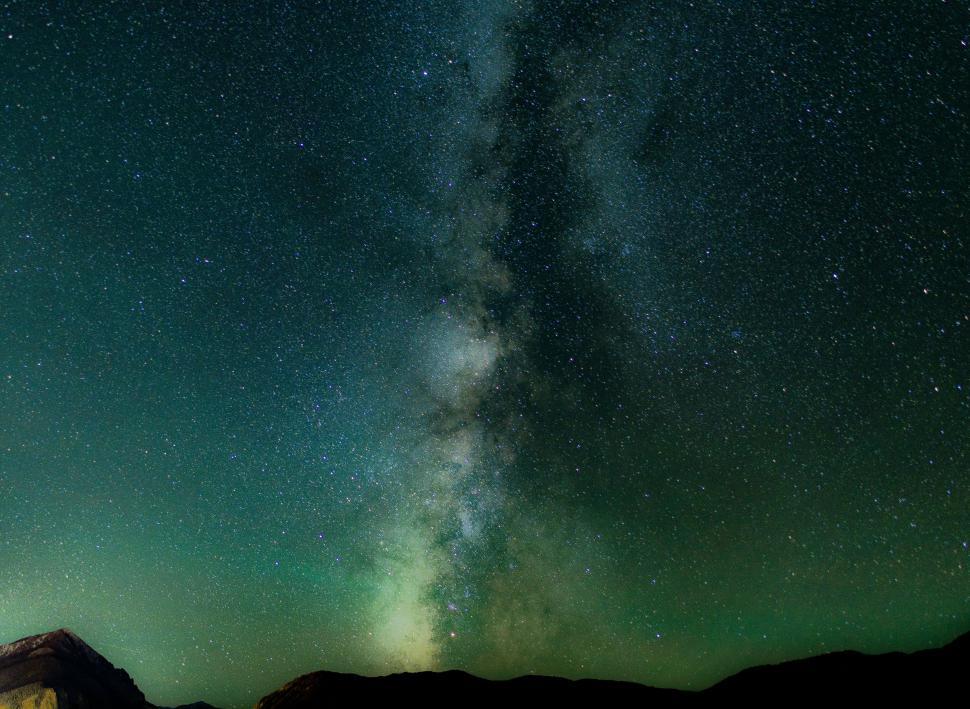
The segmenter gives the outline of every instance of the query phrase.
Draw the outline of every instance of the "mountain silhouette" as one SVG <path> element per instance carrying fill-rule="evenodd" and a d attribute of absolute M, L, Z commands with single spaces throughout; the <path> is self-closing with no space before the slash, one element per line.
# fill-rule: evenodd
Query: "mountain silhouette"
<path fill-rule="evenodd" d="M 530 675 L 502 681 L 487 680 L 462 671 L 403 673 L 377 677 L 322 671 L 302 675 L 256 702 L 256 709 L 310 709 L 352 696 L 355 702 L 472 698 L 481 701 L 569 701 L 644 702 L 653 707 L 713 706 L 732 701 L 760 704 L 845 701 L 934 703 L 959 693 L 963 686 L 961 670 L 970 666 L 970 632 L 941 648 L 905 653 L 895 652 L 877 655 L 846 651 L 745 669 L 700 692 L 657 688 L 630 682 L 584 679 L 578 680 Z M 0 645 L 0 709 L 166 709 L 149 703 L 130 676 L 122 668 L 117 668 L 68 629 L 62 629 Z M 215 709 L 210 704 L 199 702 L 175 709 Z"/>
<path fill-rule="evenodd" d="M 336 697 L 351 696 L 360 701 L 411 700 L 432 697 L 470 697 L 478 701 L 508 700 L 513 701 L 602 700 L 610 702 L 647 701 L 653 706 L 683 706 L 691 702 L 694 694 L 677 690 L 656 688 L 636 683 L 590 679 L 572 680 L 556 677 L 530 675 L 502 681 L 487 680 L 462 671 L 452 670 L 441 672 L 404 673 L 375 677 L 320 671 L 301 676 L 259 701 L 256 709 L 287 709 L 299 707 L 324 707 Z"/>
<path fill-rule="evenodd" d="M 970 667 L 970 632 L 941 648 L 915 652 L 868 655 L 853 651 L 836 652 L 810 658 L 748 668 L 700 692 L 656 688 L 634 683 L 599 680 L 573 681 L 557 677 L 529 676 L 503 681 L 489 681 L 461 671 L 409 673 L 370 677 L 321 671 L 299 677 L 257 702 L 257 709 L 306 709 L 328 705 L 336 697 L 351 695 L 362 701 L 418 700 L 430 697 L 471 697 L 484 701 L 535 701 L 549 702 L 594 700 L 610 702 L 641 702 L 652 707 L 720 706 L 733 701 L 761 704 L 846 700 L 888 702 L 907 701 L 923 703 L 943 699 L 962 689 L 961 668 Z"/>
<path fill-rule="evenodd" d="M 703 692 L 703 696 L 718 700 L 744 697 L 768 701 L 798 700 L 809 701 L 923 702 L 946 697 L 962 689 L 961 669 L 970 667 L 970 633 L 966 633 L 942 648 L 925 650 L 907 654 L 899 652 L 871 655 L 848 650 L 772 665 L 757 666 L 743 670 L 721 681 Z"/>
<path fill-rule="evenodd" d="M 28 637 L 0 646 L 0 709 L 165 709 L 151 704 L 124 669 L 117 668 L 70 630 L 60 629 L 55 631 Z M 204 703 L 198 703 L 175 709 L 215 709 Z"/>

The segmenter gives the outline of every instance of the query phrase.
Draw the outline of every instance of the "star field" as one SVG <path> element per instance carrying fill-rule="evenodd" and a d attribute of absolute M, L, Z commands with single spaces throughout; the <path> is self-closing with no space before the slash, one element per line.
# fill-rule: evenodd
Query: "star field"
<path fill-rule="evenodd" d="M 318 669 L 366 673 L 458 668 L 492 678 L 539 672 L 700 689 L 743 667 L 845 648 L 874 652 L 935 647 L 970 627 L 970 261 L 967 249 L 970 136 L 970 9 L 963 3 L 699 2 L 352 1 L 195 3 L 0 3 L 0 620 L 0 643 L 65 625 L 130 673 L 152 702 L 245 706 L 298 674 Z"/>

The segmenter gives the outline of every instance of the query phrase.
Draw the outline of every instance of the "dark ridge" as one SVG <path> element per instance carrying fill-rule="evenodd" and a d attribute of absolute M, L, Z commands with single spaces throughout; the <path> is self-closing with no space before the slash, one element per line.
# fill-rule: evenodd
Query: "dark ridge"
<path fill-rule="evenodd" d="M 320 671 L 301 676 L 257 702 L 256 709 L 287 709 L 301 707 L 322 707 L 334 698 L 352 694 L 356 700 L 367 701 L 411 700 L 452 697 L 473 698 L 477 701 L 493 701 L 498 700 L 546 702 L 552 700 L 598 699 L 614 702 L 647 701 L 653 706 L 682 706 L 695 697 L 692 693 L 651 687 L 629 682 L 597 680 L 570 680 L 558 677 L 525 676 L 503 681 L 488 680 L 457 670 L 441 672 L 404 673 L 375 677 Z"/>
<path fill-rule="evenodd" d="M 848 651 L 746 669 L 701 692 L 656 688 L 630 682 L 585 679 L 579 680 L 530 675 L 502 681 L 487 680 L 461 671 L 406 673 L 377 677 L 321 671 L 300 676 L 257 702 L 256 709 L 305 709 L 332 704 L 335 699 L 351 696 L 357 701 L 392 701 L 462 697 L 485 701 L 573 701 L 644 702 L 653 707 L 676 707 L 698 705 L 722 705 L 726 702 L 769 703 L 852 701 L 933 704 L 958 695 L 963 686 L 961 671 L 970 665 L 970 632 L 941 648 L 907 654 L 896 652 L 874 656 Z M 62 629 L 0 646 L 0 706 L 54 706 L 58 709 L 89 709 L 96 706 L 117 709 L 165 709 L 148 703 L 127 672 L 114 666 L 69 630 Z M 207 703 L 199 702 L 174 709 L 216 709 Z"/>
<path fill-rule="evenodd" d="M 910 654 L 895 652 L 877 655 L 869 655 L 853 651 L 843 651 L 778 664 L 752 667 L 729 677 L 705 691 L 704 696 L 718 699 L 741 697 L 774 700 L 790 698 L 796 694 L 799 700 L 820 701 L 851 699 L 855 700 L 896 702 L 901 700 L 919 702 L 932 698 L 940 698 L 960 690 L 960 670 L 970 666 L 970 633 L 966 633 L 942 648 L 919 651 Z"/>
<path fill-rule="evenodd" d="M 643 702 L 652 707 L 673 707 L 703 705 L 722 706 L 725 702 L 786 703 L 808 701 L 850 700 L 888 702 L 904 701 L 923 704 L 958 694 L 962 688 L 960 669 L 970 666 L 970 632 L 941 648 L 916 652 L 867 655 L 853 651 L 837 652 L 817 657 L 746 669 L 701 692 L 656 688 L 634 683 L 599 680 L 569 680 L 555 677 L 526 676 L 504 681 L 491 681 L 460 671 L 410 673 L 371 677 L 322 671 L 303 675 L 257 702 L 257 709 L 306 709 L 328 705 L 334 698 L 350 694 L 363 701 L 415 700 L 442 697 L 472 697 L 481 701 L 507 700 L 548 702 L 594 700 L 611 702 Z"/>

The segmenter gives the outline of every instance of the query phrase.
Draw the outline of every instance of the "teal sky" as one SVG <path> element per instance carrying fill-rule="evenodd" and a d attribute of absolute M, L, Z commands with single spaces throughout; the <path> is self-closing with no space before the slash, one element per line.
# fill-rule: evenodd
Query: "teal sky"
<path fill-rule="evenodd" d="M 131 675 L 152 702 L 247 706 L 296 675 L 316 669 L 369 673 L 456 667 L 493 678 L 532 672 L 700 689 L 742 667 L 844 648 L 875 652 L 935 647 L 970 628 L 970 263 L 967 256 L 970 14 L 957 3 L 887 8 L 886 3 L 774 2 L 759 10 L 734 2 L 360 2 L 330 3 L 6 3 L 0 6 L 0 501 L 0 643 L 66 625 Z"/>

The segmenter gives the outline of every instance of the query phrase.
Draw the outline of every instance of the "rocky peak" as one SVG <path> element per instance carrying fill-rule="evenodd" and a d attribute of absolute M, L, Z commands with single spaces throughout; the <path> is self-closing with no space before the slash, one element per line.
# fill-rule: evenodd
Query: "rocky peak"
<path fill-rule="evenodd" d="M 67 709 L 84 706 L 111 706 L 120 709 L 144 709 L 147 705 L 145 697 L 125 671 L 115 667 L 69 629 L 60 629 L 55 631 L 28 637 L 0 646 L 0 705 L 27 706 L 32 704 Z"/>

